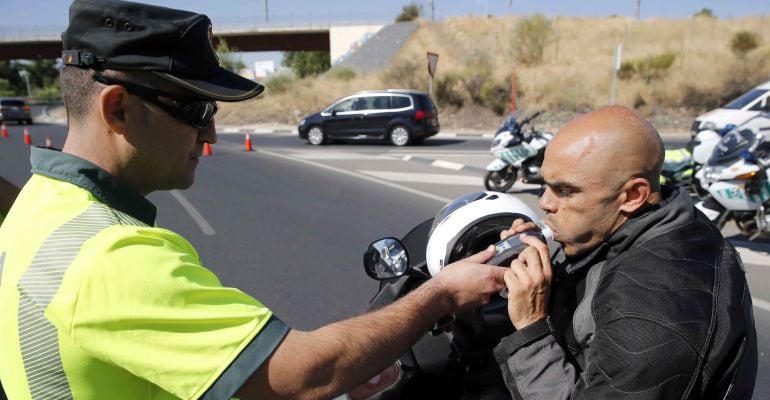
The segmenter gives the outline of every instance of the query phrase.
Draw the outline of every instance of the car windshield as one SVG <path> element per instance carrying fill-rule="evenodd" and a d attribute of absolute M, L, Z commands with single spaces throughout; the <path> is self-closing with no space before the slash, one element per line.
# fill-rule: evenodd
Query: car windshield
<path fill-rule="evenodd" d="M 767 89 L 754 89 L 750 91 L 735 99 L 723 107 L 729 109 L 741 109 L 748 105 L 767 92 Z"/>

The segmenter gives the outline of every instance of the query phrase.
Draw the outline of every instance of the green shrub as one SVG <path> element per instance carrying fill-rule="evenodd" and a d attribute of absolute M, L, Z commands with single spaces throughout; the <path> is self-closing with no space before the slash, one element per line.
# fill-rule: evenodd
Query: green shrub
<path fill-rule="evenodd" d="M 632 78 L 636 73 L 636 69 L 633 62 L 627 61 L 623 61 L 618 72 L 618 78 L 622 80 L 628 80 Z"/>
<path fill-rule="evenodd" d="M 477 49 L 471 52 L 465 59 L 463 63 L 463 71 L 460 79 L 467 92 L 468 95 L 474 104 L 484 105 L 484 100 L 482 94 L 482 89 L 492 76 L 493 68 L 490 55 L 485 50 Z"/>
<path fill-rule="evenodd" d="M 326 71 L 330 68 L 330 53 L 327 51 L 300 51 L 296 52 L 285 52 L 282 62 L 282 65 L 291 68 L 294 73 L 297 77 L 303 78 L 307 76 L 313 76 L 318 75 Z"/>
<path fill-rule="evenodd" d="M 553 31 L 552 21 L 541 14 L 536 14 L 533 16 L 523 18 L 516 23 L 512 40 L 515 59 L 525 65 L 539 65 L 543 60 L 545 46 L 550 42 Z"/>
<path fill-rule="evenodd" d="M 481 96 L 485 106 L 493 111 L 496 115 L 504 115 L 510 108 L 511 90 L 510 79 L 507 80 L 509 81 L 496 83 L 488 82 L 482 87 Z"/>
<path fill-rule="evenodd" d="M 0 78 L 0 96 L 11 96 L 15 95 L 15 92 L 12 86 L 7 79 Z"/>
<path fill-rule="evenodd" d="M 435 80 L 434 85 L 434 97 L 441 107 L 442 106 L 462 107 L 464 103 L 464 99 L 460 90 L 460 77 L 455 73 L 447 73 L 442 77 Z"/>
<path fill-rule="evenodd" d="M 293 86 L 294 80 L 292 76 L 288 74 L 284 73 L 278 73 L 269 75 L 265 83 L 266 89 L 268 94 L 272 93 L 277 94 L 283 93 L 287 91 Z"/>
<path fill-rule="evenodd" d="M 748 52 L 752 51 L 758 47 L 760 39 L 759 39 L 758 35 L 752 32 L 745 31 L 741 31 L 735 33 L 732 37 L 730 43 L 730 47 L 733 53 L 737 56 L 742 58 L 746 56 Z"/>
<path fill-rule="evenodd" d="M 716 15 L 713 14 L 713 10 L 709 8 L 702 8 L 700 11 L 694 14 L 694 17 L 701 17 L 717 19 Z"/>
<path fill-rule="evenodd" d="M 61 90 L 59 84 L 52 84 L 36 90 L 34 91 L 33 95 L 37 101 L 44 102 L 48 102 L 61 100 Z"/>
<path fill-rule="evenodd" d="M 328 76 L 334 79 L 342 81 L 349 81 L 355 78 L 357 74 L 354 70 L 349 68 L 343 67 L 334 67 L 327 72 Z"/>
<path fill-rule="evenodd" d="M 383 73 L 382 80 L 392 86 L 407 89 L 416 89 L 421 90 L 427 85 L 427 73 L 423 75 L 419 73 L 423 69 L 423 64 L 418 64 L 417 62 L 403 61 L 398 61 L 391 65 L 391 67 Z"/>
<path fill-rule="evenodd" d="M 403 6 L 401 12 L 394 21 L 396 22 L 406 22 L 415 20 L 422 15 L 422 7 L 413 1 L 408 4 Z"/>
<path fill-rule="evenodd" d="M 653 80 L 661 78 L 673 64 L 676 58 L 676 54 L 668 52 L 670 53 L 665 53 L 655 56 L 650 56 L 638 61 L 635 66 L 637 72 L 648 84 Z"/>

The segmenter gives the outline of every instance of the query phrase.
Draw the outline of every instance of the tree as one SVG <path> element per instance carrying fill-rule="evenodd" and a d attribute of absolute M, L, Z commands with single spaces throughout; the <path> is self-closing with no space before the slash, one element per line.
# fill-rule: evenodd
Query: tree
<path fill-rule="evenodd" d="M 422 15 L 422 6 L 414 2 L 410 2 L 409 4 L 403 6 L 400 14 L 396 18 L 395 22 L 405 22 L 412 21 L 418 18 Z"/>
<path fill-rule="evenodd" d="M 285 52 L 283 58 L 282 65 L 291 68 L 295 75 L 301 78 L 308 76 L 321 74 L 330 68 L 330 53 L 325 51 L 301 51 L 297 52 Z"/>
<path fill-rule="evenodd" d="M 230 71 L 237 73 L 242 69 L 246 68 L 246 66 L 243 62 L 241 57 L 235 53 L 239 51 L 236 47 L 230 47 L 224 38 L 220 38 L 215 50 L 219 58 L 222 67 Z"/>
<path fill-rule="evenodd" d="M 747 54 L 749 52 L 755 49 L 759 46 L 759 39 L 758 35 L 752 32 L 745 31 L 741 31 L 735 33 L 732 37 L 730 44 L 731 49 L 734 54 L 740 58 L 744 58 Z"/>
<path fill-rule="evenodd" d="M 694 14 L 694 17 L 701 17 L 712 18 L 716 19 L 716 16 L 713 14 L 713 10 L 709 8 L 702 8 L 700 11 Z"/>
<path fill-rule="evenodd" d="M 525 65 L 536 65 L 542 63 L 545 46 L 551 41 L 553 33 L 552 21 L 547 18 L 543 15 L 538 13 L 533 16 L 523 18 L 515 24 L 513 41 L 514 53 L 517 60 Z"/>

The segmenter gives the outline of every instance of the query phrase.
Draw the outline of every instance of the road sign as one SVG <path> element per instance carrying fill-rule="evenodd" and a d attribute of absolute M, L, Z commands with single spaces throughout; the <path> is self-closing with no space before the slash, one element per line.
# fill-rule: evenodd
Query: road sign
<path fill-rule="evenodd" d="M 431 78 L 433 78 L 435 73 L 437 64 L 438 62 L 439 55 L 434 53 L 428 52 L 427 53 L 428 67 L 428 71 Z"/>

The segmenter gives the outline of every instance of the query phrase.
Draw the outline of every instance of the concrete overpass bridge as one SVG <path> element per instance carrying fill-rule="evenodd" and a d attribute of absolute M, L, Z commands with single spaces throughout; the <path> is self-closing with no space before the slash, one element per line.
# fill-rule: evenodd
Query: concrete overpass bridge
<path fill-rule="evenodd" d="M 367 25 L 349 25 L 312 27 L 280 27 L 229 29 L 214 32 L 214 45 L 216 46 L 220 39 L 226 40 L 229 46 L 241 52 L 284 51 L 329 51 L 333 65 L 367 40 L 382 28 L 384 24 L 369 24 Z M 58 32 L 62 32 L 66 28 L 49 27 L 43 34 L 38 31 L 20 32 L 4 31 L 0 28 L 0 60 L 24 59 L 60 58 L 62 46 Z"/>

